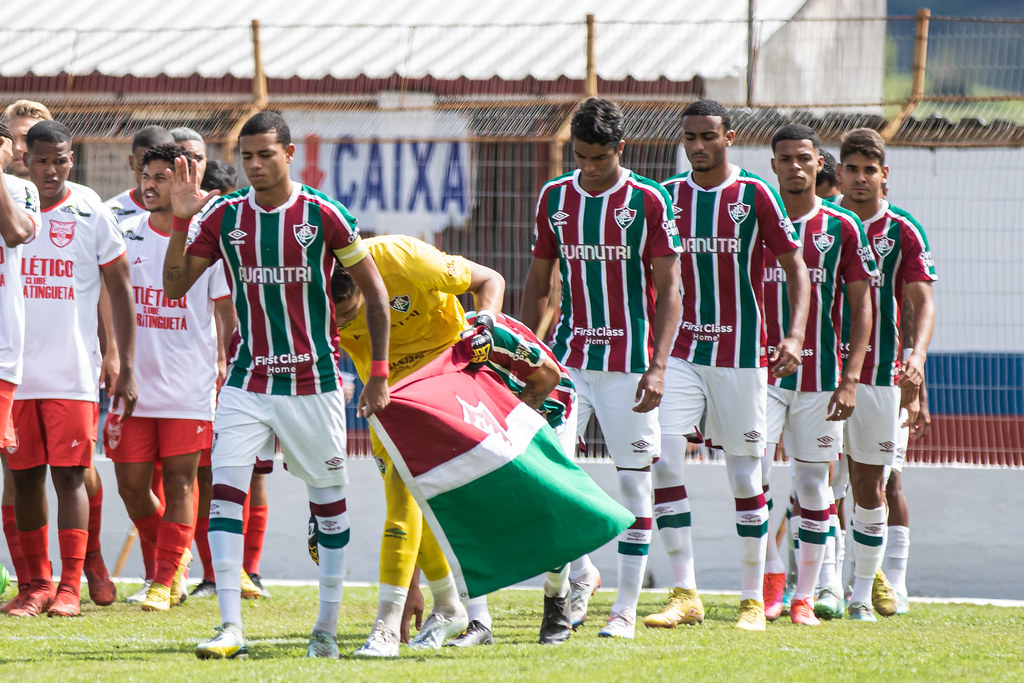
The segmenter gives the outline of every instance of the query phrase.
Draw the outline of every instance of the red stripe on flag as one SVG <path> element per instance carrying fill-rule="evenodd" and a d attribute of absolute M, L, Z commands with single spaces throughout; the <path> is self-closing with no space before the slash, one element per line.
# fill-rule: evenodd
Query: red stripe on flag
<path fill-rule="evenodd" d="M 686 487 L 684 486 L 671 487 L 654 490 L 654 504 L 661 504 L 686 499 L 687 497 Z"/>

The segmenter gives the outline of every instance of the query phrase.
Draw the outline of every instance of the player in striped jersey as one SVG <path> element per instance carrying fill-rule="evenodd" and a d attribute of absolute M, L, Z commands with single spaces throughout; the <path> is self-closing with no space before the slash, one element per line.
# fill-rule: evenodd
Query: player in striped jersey
<path fill-rule="evenodd" d="M 795 493 L 800 504 L 797 584 L 789 613 L 794 624 L 819 625 L 813 609 L 813 594 L 824 557 L 834 499 L 829 484 L 830 463 L 838 459 L 842 438 L 842 422 L 854 411 L 858 383 L 871 325 L 870 280 L 878 272 L 862 226 L 854 214 L 824 202 L 815 193 L 816 177 L 824 162 L 817 133 L 806 126 L 792 124 L 780 128 L 772 137 L 772 167 L 777 176 L 782 199 L 802 244 L 802 256 L 811 276 L 810 306 L 801 366 L 796 373 L 785 377 L 769 376 L 767 412 L 768 442 L 762 473 L 765 489 L 780 433 L 785 438 L 785 450 L 793 461 Z M 786 279 L 773 254 L 767 249 L 764 268 L 765 312 L 769 355 L 774 352 L 790 323 Z M 764 585 L 766 618 L 773 620 L 781 614 L 785 576 L 774 544 L 769 542 L 769 561 L 775 565 L 766 569 Z M 841 363 L 842 298 L 839 287 L 844 286 L 851 316 L 848 357 Z"/>
<path fill-rule="evenodd" d="M 346 475 L 344 405 L 337 362 L 338 346 L 333 304 L 329 295 L 330 277 L 336 259 L 346 266 L 365 296 L 374 366 L 358 405 L 368 415 L 387 406 L 388 303 L 384 284 L 358 233 L 355 220 L 340 203 L 289 178 L 289 166 L 295 152 L 288 127 L 281 115 L 264 111 L 251 117 L 239 131 L 243 167 L 252 186 L 211 202 L 201 190 L 196 164 L 177 157 L 171 191 L 174 220 L 163 269 L 164 291 L 169 298 L 181 298 L 215 261 L 223 258 L 228 270 L 241 340 L 219 398 L 214 425 L 216 440 L 212 456 L 213 478 L 209 536 L 223 626 L 217 636 L 196 645 L 199 658 L 234 658 L 248 655 L 241 624 L 240 579 L 243 555 L 242 510 L 257 453 L 265 451 L 277 434 L 289 471 L 306 483 L 311 509 L 319 522 L 319 613 L 306 654 L 312 657 L 337 657 L 336 630 L 341 601 L 344 554 L 349 535 L 345 498 Z M 185 249 L 189 223 L 205 206 L 195 241 Z"/>
<path fill-rule="evenodd" d="M 884 486 L 888 470 L 900 456 L 900 406 L 908 410 L 907 424 L 914 424 L 918 420 L 916 399 L 924 377 L 924 365 L 934 325 L 934 307 L 931 284 L 936 278 L 933 260 L 923 228 L 910 214 L 891 205 L 884 197 L 884 185 L 888 177 L 883 138 L 873 129 L 862 128 L 847 132 L 841 140 L 838 175 L 843 191 L 840 205 L 856 213 L 863 223 L 880 272 L 873 282 L 873 325 L 858 391 L 858 409 L 847 423 L 844 447 L 849 463 L 850 481 L 855 501 L 853 520 L 854 584 L 848 609 L 851 618 L 874 622 L 872 607 L 885 617 L 895 613 L 896 605 L 886 580 L 875 581 L 882 563 L 887 523 Z M 912 302 L 915 312 L 914 347 L 901 362 L 900 309 L 904 296 Z"/>
<path fill-rule="evenodd" d="M 806 268 L 798 251 L 800 244 L 777 192 L 764 180 L 727 162 L 727 150 L 735 136 L 727 110 L 712 99 L 691 103 L 682 114 L 683 146 L 693 171 L 670 178 L 664 183 L 672 199 L 683 252 L 681 263 L 683 297 L 681 322 L 668 366 L 661 421 L 665 456 L 655 465 L 655 514 L 674 572 L 674 586 L 667 607 L 644 620 L 649 627 L 673 627 L 680 623 L 700 623 L 704 611 L 695 587 L 689 505 L 682 475 L 686 440 L 701 432 L 708 443 L 725 451 L 727 470 L 736 508 L 736 527 L 741 540 L 742 588 L 738 629 L 765 630 L 762 584 L 766 551 L 768 510 L 761 479 L 761 458 L 765 453 L 767 364 L 779 378 L 794 373 L 800 364 L 810 285 Z M 788 281 L 789 328 L 769 359 L 766 353 L 762 282 L 766 249 L 774 253 Z"/>
<path fill-rule="evenodd" d="M 635 614 L 650 544 L 652 508 L 650 467 L 661 451 L 656 409 L 664 390 L 665 363 L 679 314 L 678 238 L 665 188 L 620 166 L 620 159 L 625 143 L 620 109 L 612 102 L 591 97 L 578 108 L 571 121 L 572 142 L 578 170 L 550 180 L 543 187 L 538 199 L 532 261 L 523 294 L 522 322 L 537 331 L 551 292 L 551 278 L 556 266 L 561 277 L 560 317 L 553 334 L 552 351 L 568 370 L 578 394 L 578 432 L 584 431 L 592 415 L 597 416 L 618 472 L 623 503 L 638 520 L 620 536 L 618 546 L 619 592 L 609 620 L 599 636 L 633 638 L 635 630 Z M 587 599 L 600 580 L 595 566 L 586 564 L 571 574 L 575 595 L 585 596 L 576 623 L 585 619 Z"/>

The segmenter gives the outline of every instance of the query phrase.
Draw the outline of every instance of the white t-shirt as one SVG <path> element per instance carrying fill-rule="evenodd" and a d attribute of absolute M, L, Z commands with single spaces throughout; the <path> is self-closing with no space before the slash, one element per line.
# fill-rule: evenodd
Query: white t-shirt
<path fill-rule="evenodd" d="M 98 401 L 99 343 L 97 332 L 97 308 L 101 287 L 101 270 L 125 254 L 124 240 L 113 216 L 93 190 L 68 181 L 66 197 L 42 214 L 43 222 L 38 239 L 24 247 L 22 269 L 26 311 L 25 360 L 24 377 L 16 399 L 61 399 Z"/>
<path fill-rule="evenodd" d="M 18 385 L 22 380 L 24 340 L 25 336 L 25 313 L 21 274 L 23 243 L 10 249 L 0 238 L 0 379 Z M 28 241 L 32 241 L 39 230 L 41 223 L 38 191 L 32 183 L 8 174 L 2 174 L 6 191 L 10 192 L 15 204 L 26 212 L 34 222 L 33 234 Z"/>
<path fill-rule="evenodd" d="M 145 213 L 122 222 L 120 226 L 124 233 L 136 308 L 137 326 L 135 356 L 135 376 L 139 395 L 134 415 L 144 417 L 211 420 L 214 416 L 217 368 L 217 349 L 218 337 L 214 313 L 214 301 L 231 296 L 222 263 L 207 269 L 181 300 L 169 300 L 163 292 L 163 264 L 170 236 L 156 230 L 150 222 L 150 213 Z"/>
<path fill-rule="evenodd" d="M 141 214 L 148 213 L 144 206 L 138 203 L 134 198 L 132 194 L 135 188 L 130 188 L 115 196 L 109 199 L 104 203 L 111 211 L 118 224 Z"/>

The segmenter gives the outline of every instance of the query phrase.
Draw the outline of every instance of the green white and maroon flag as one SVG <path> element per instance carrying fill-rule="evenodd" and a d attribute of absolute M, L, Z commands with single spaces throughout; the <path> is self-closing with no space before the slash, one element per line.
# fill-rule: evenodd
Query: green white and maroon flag
<path fill-rule="evenodd" d="M 391 388 L 391 405 L 369 419 L 447 556 L 462 597 L 478 597 L 560 566 L 609 542 L 635 521 L 634 516 L 605 493 L 596 483 L 567 457 L 546 420 L 512 394 L 491 370 L 464 371 L 469 358 L 468 343 L 460 343 Z"/>

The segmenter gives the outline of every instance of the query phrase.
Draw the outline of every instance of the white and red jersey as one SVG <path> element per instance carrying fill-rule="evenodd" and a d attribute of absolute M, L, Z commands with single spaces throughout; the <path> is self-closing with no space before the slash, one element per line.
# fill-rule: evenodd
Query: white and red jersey
<path fill-rule="evenodd" d="M 134 193 L 136 188 L 130 188 L 109 199 L 105 203 L 112 213 L 116 221 L 120 224 L 126 220 L 149 212 L 144 206 L 134 198 Z"/>
<path fill-rule="evenodd" d="M 333 302 L 329 294 L 330 280 L 336 257 L 346 266 L 358 263 L 369 254 L 359 237 L 356 221 L 343 205 L 319 191 L 292 181 L 292 193 L 283 205 L 268 210 L 258 206 L 251 187 L 214 200 L 202 211 L 199 233 L 187 253 L 214 260 L 224 259 L 238 321 L 241 343 L 233 356 L 226 385 L 257 393 L 281 395 L 302 395 L 339 390 L 341 383 L 337 363 L 339 352 Z"/>
<path fill-rule="evenodd" d="M 664 181 L 672 200 L 681 243 L 682 305 L 681 323 L 671 355 L 700 365 L 741 368 L 763 367 L 767 365 L 765 324 L 763 317 L 763 275 L 766 247 L 778 255 L 801 247 L 779 195 L 773 187 L 757 176 L 730 164 L 728 178 L 718 187 L 702 188 L 693 181 L 688 171 Z"/>
<path fill-rule="evenodd" d="M 803 244 L 802 256 L 807 266 L 811 285 L 809 309 L 801 362 L 796 373 L 782 378 L 773 377 L 769 369 L 769 382 L 783 389 L 810 392 L 834 391 L 838 386 L 841 369 L 840 341 L 843 322 L 841 289 L 846 283 L 864 280 L 877 275 L 877 268 L 862 225 L 854 213 L 815 198 L 814 208 L 804 216 L 793 218 L 795 230 Z M 769 356 L 785 336 L 789 328 L 789 303 L 784 271 L 770 250 L 766 248 L 764 270 L 764 304 Z"/>
<path fill-rule="evenodd" d="M 899 377 L 901 346 L 899 332 L 904 284 L 912 282 L 937 280 L 934 263 L 924 230 L 914 217 L 907 212 L 884 201 L 876 215 L 864 222 L 865 232 L 878 266 L 878 275 L 872 278 L 872 296 L 873 326 L 860 380 L 863 385 L 893 386 Z M 849 342 L 849 325 L 844 323 L 843 342 Z M 848 319 L 848 301 L 844 305 L 844 318 Z M 835 200 L 837 204 L 842 201 L 840 197 Z"/>
<path fill-rule="evenodd" d="M 141 417 L 210 420 L 214 417 L 217 368 L 218 338 L 213 302 L 231 296 L 221 263 L 207 269 L 180 300 L 169 299 L 163 292 L 163 264 L 171 234 L 158 231 L 150 222 L 151 214 L 145 213 L 122 222 L 134 296 L 137 325 L 135 355 L 135 376 L 138 389 L 138 399 L 134 414 Z"/>
<path fill-rule="evenodd" d="M 101 287 L 101 270 L 123 256 L 126 251 L 122 235 L 112 215 L 95 192 L 84 186 L 68 182 L 64 199 L 42 212 L 42 227 L 38 238 L 23 249 L 22 274 L 26 313 L 25 376 L 17 395 L 18 400 L 45 398 L 98 401 L 99 343 L 97 332 L 97 308 Z"/>
<path fill-rule="evenodd" d="M 23 355 L 25 332 L 25 312 L 21 273 L 21 266 L 24 243 L 10 248 L 0 238 L 0 379 L 13 384 L 18 384 L 22 381 Z M 29 216 L 33 223 L 33 234 L 26 243 L 31 242 L 37 234 L 41 225 L 38 191 L 32 183 L 8 174 L 3 174 L 3 186 L 0 191 L 9 191 L 15 204 Z"/>
<path fill-rule="evenodd" d="M 655 290 L 652 273 L 653 258 L 678 255 L 679 245 L 668 196 L 659 184 L 623 168 L 615 185 L 599 195 L 592 195 L 580 187 L 578 170 L 547 181 L 539 195 L 532 253 L 535 258 L 558 261 L 562 284 L 560 316 L 550 345 L 557 359 L 568 368 L 643 373 L 649 365 L 654 339 Z"/>

